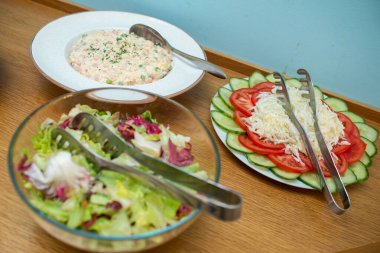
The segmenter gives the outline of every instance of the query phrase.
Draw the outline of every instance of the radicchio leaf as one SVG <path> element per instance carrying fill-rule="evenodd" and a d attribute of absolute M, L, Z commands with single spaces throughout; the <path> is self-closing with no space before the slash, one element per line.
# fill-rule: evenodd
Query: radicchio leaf
<path fill-rule="evenodd" d="M 184 166 L 190 165 L 194 161 L 194 157 L 191 153 L 191 144 L 187 142 L 185 147 L 178 151 L 176 147 L 169 138 L 168 145 L 169 149 L 169 153 L 168 162 L 177 166 L 183 167 Z"/>

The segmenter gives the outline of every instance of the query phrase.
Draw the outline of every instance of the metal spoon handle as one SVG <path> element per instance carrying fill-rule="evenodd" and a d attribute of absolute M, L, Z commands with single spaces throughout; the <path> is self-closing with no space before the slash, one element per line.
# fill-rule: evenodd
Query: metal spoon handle
<path fill-rule="evenodd" d="M 219 78 L 227 79 L 227 75 L 219 67 L 214 64 L 202 59 L 193 56 L 185 53 L 175 48 L 157 31 L 153 28 L 143 24 L 136 24 L 131 26 L 129 30 L 132 33 L 151 41 L 156 44 L 158 44 L 164 47 L 170 48 L 174 53 L 187 59 L 193 63 L 193 67 L 195 67 L 199 69 L 204 70 Z"/>
<path fill-rule="evenodd" d="M 197 68 L 204 70 L 213 75 L 219 78 L 227 79 L 227 75 L 216 65 L 210 62 L 206 61 L 202 59 L 185 53 L 179 50 L 172 47 L 171 46 L 171 50 L 178 55 L 179 55 L 187 59 L 193 63 Z"/>

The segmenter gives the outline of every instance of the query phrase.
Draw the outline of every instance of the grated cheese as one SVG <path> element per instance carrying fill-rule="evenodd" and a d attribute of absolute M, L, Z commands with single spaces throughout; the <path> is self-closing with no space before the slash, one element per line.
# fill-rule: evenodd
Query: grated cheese
<path fill-rule="evenodd" d="M 276 95 L 276 87 L 270 92 L 264 92 L 259 95 L 260 100 L 254 106 L 252 115 L 244 120 L 249 130 L 259 135 L 262 140 L 272 142 L 278 144 L 285 144 L 285 153 L 293 155 L 297 161 L 302 162 L 299 156 L 299 152 L 306 153 L 301 137 L 298 131 L 291 121 L 278 98 L 280 95 Z M 312 115 L 312 111 L 309 105 L 308 100 L 301 95 L 308 92 L 292 87 L 288 87 L 289 95 L 293 108 L 292 108 L 295 115 L 307 134 L 316 155 L 322 160 L 321 152 L 316 137 L 314 129 L 314 120 Z M 345 140 L 344 131 L 344 125 L 340 122 L 336 113 L 331 111 L 329 107 L 318 100 L 317 103 L 317 115 L 320 128 L 328 148 L 330 151 L 336 144 L 345 145 L 350 144 Z"/>

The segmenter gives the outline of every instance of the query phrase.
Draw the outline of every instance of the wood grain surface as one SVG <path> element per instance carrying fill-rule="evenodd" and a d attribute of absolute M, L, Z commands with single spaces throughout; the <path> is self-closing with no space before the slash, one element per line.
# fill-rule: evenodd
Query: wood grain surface
<path fill-rule="evenodd" d="M 244 199 L 242 218 L 237 222 L 225 223 L 205 215 L 199 218 L 191 227 L 178 237 L 149 252 L 337 252 L 380 252 L 380 158 L 376 156 L 370 169 L 370 177 L 366 182 L 350 186 L 348 190 L 352 201 L 352 208 L 342 216 L 334 215 L 328 208 L 321 193 L 309 190 L 302 190 L 281 184 L 267 178 L 246 167 L 233 156 L 218 139 L 222 162 L 222 172 L 221 183 L 241 193 Z M 23 252 L 39 253 L 50 252 L 81 252 L 51 237 L 30 219 L 27 208 L 13 189 L 7 170 L 7 155 L 9 142 L 13 133 L 22 120 L 38 106 L 53 98 L 66 92 L 43 77 L 34 66 L 29 54 L 29 47 L 35 33 L 45 24 L 66 14 L 75 8 L 59 10 L 36 2 L 24 0 L 1 0 L 0 5 L 0 161 L 0 253 Z M 206 74 L 203 80 L 191 90 L 174 99 L 198 114 L 208 127 L 212 129 L 209 112 L 210 100 L 219 88 L 227 82 Z M 210 50 L 208 54 L 210 59 L 222 66 L 229 67 L 224 69 L 229 76 L 244 76 L 257 66 L 246 64 L 236 68 L 224 57 Z M 364 113 L 369 123 L 380 129 L 380 120 L 374 108 L 369 108 L 370 114 Z M 356 112 L 361 112 L 357 108 L 365 108 L 360 104 L 352 102 Z"/>

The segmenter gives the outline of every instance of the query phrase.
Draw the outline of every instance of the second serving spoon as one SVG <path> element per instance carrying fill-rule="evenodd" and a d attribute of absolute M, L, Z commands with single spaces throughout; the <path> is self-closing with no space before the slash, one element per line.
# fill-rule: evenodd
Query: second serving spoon
<path fill-rule="evenodd" d="M 128 31 L 137 35 L 153 42 L 153 43 L 161 45 L 163 47 L 169 48 L 170 50 L 178 55 L 183 57 L 190 61 L 198 68 L 204 70 L 217 77 L 225 79 L 228 77 L 219 67 L 214 64 L 200 58 L 192 56 L 181 51 L 177 49 L 170 45 L 168 41 L 158 32 L 154 29 L 148 26 L 141 24 L 134 24 Z"/>

